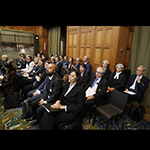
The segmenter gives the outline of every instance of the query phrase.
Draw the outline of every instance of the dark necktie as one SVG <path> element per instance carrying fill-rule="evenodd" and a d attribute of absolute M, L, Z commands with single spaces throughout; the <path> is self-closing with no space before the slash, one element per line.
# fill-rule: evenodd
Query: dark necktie
<path fill-rule="evenodd" d="M 138 82 L 136 80 L 135 88 L 135 92 L 138 93 Z"/>

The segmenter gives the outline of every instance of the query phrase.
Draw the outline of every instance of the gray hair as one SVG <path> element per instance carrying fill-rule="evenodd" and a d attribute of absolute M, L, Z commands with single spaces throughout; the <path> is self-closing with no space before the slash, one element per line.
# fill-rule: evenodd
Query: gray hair
<path fill-rule="evenodd" d="M 124 69 L 124 65 L 120 63 L 118 63 L 118 65 L 117 63 L 115 67 L 118 68 L 116 67 L 121 66 L 122 69 Z"/>
<path fill-rule="evenodd" d="M 101 63 L 105 63 L 106 62 L 108 66 L 109 64 L 110 63 L 106 60 L 105 60 Z"/>
<path fill-rule="evenodd" d="M 143 71 L 146 71 L 146 67 L 143 65 L 138 66 L 143 68 Z"/>
<path fill-rule="evenodd" d="M 80 61 L 82 60 L 78 57 L 77 56 L 76 60 Z"/>
<path fill-rule="evenodd" d="M 106 72 L 104 68 L 102 67 L 97 67 L 96 71 L 98 69 L 102 69 L 103 70 L 103 74 Z"/>

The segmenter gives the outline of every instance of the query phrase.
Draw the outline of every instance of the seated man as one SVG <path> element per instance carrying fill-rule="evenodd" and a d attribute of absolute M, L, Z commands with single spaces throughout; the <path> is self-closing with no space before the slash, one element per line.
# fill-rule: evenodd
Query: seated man
<path fill-rule="evenodd" d="M 46 86 L 44 93 L 42 97 L 35 100 L 31 103 L 32 110 L 34 115 L 36 115 L 36 110 L 40 105 L 41 107 L 39 108 L 40 112 L 40 117 L 43 116 L 44 111 L 43 110 L 41 105 L 44 104 L 46 104 L 50 102 L 55 102 L 60 94 L 61 94 L 63 85 L 61 79 L 56 74 L 57 66 L 54 64 L 52 63 L 48 65 L 47 70 L 47 75 L 48 75 L 45 80 Z"/>
<path fill-rule="evenodd" d="M 85 110 L 86 111 L 88 110 L 86 110 L 88 107 L 87 106 L 95 104 L 98 106 L 105 104 L 105 97 L 108 86 L 108 84 L 107 80 L 103 78 L 103 73 L 104 75 L 105 71 L 102 67 L 98 67 L 96 71 L 96 75 L 91 78 L 89 83 L 88 84 L 85 88 L 86 92 L 86 98 L 87 98 L 85 104 L 86 109 Z M 89 93 L 87 97 L 87 92 L 88 89 L 92 89 L 90 90 L 93 91 L 93 94 L 90 95 Z"/>
<path fill-rule="evenodd" d="M 28 80 L 31 80 L 29 79 L 24 80 L 25 81 L 26 81 L 25 87 L 23 88 L 23 92 L 22 93 L 24 97 L 22 98 L 26 99 L 27 97 L 28 92 L 29 92 L 34 89 L 38 88 L 40 84 L 44 81 L 47 75 L 46 70 L 48 63 L 47 61 L 45 64 L 45 69 L 44 66 L 44 60 L 42 59 L 39 60 L 39 65 L 40 67 L 37 71 L 36 75 L 33 77 L 32 76 L 31 82 L 32 80 L 31 84 L 28 84 Z M 22 81 L 23 82 L 23 79 Z"/>
<path fill-rule="evenodd" d="M 111 74 L 110 75 L 108 82 L 108 90 L 112 92 L 115 88 L 117 90 L 120 91 L 124 91 L 126 81 L 126 77 L 125 76 L 122 72 L 122 71 L 124 68 L 123 64 L 120 63 L 116 65 L 116 72 L 115 72 Z"/>
<path fill-rule="evenodd" d="M 83 61 L 86 66 L 86 71 L 90 76 L 91 70 L 91 65 L 89 63 L 89 58 L 86 56 L 84 56 Z"/>
<path fill-rule="evenodd" d="M 131 91 L 137 94 L 133 95 L 129 95 L 128 102 L 133 101 L 134 101 L 138 100 L 139 102 L 143 101 L 143 98 L 144 94 L 148 87 L 149 83 L 149 79 L 147 78 L 143 75 L 145 72 L 146 68 L 142 65 L 140 65 L 137 69 L 136 75 L 134 75 L 130 76 L 130 77 L 125 87 L 126 88 L 126 92 Z"/>

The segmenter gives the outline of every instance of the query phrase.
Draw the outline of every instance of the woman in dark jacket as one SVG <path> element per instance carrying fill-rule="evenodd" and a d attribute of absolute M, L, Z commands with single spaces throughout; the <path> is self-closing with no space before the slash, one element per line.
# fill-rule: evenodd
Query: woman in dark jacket
<path fill-rule="evenodd" d="M 15 86 L 16 76 L 17 78 L 16 72 L 14 68 L 12 63 L 14 62 L 8 62 L 10 63 L 5 62 L 4 64 L 4 68 L 6 71 L 6 73 L 1 83 L 0 84 L 0 90 L 4 90 L 5 95 L 6 94 L 10 94 L 14 92 L 15 90 Z"/>
<path fill-rule="evenodd" d="M 61 110 L 61 111 L 56 112 L 52 112 L 48 113 L 46 110 L 45 112 L 42 119 L 41 120 L 40 129 L 48 129 L 52 130 L 53 129 L 55 125 L 59 125 L 64 122 L 72 122 L 76 120 L 79 116 L 79 113 L 74 113 L 81 110 L 85 101 L 85 94 L 83 86 L 81 84 L 81 77 L 80 73 L 77 69 L 73 69 L 70 74 L 69 77 L 69 82 L 65 84 L 64 88 L 63 86 L 63 91 L 61 96 L 58 99 L 55 104 L 51 105 L 51 108 Z"/>
<path fill-rule="evenodd" d="M 19 99 L 18 97 L 19 97 L 18 93 L 14 93 L 15 91 L 15 85 L 17 76 L 16 71 L 16 66 L 14 66 L 14 61 L 12 60 L 4 64 L 4 68 L 6 71 L 6 73 L 1 83 L 0 84 L 0 90 L 3 90 L 4 92 L 5 102 L 4 107 L 4 111 L 6 111 L 6 109 L 11 108 L 17 107 L 19 102 L 18 103 Z M 15 95 L 16 94 L 18 95 Z"/>

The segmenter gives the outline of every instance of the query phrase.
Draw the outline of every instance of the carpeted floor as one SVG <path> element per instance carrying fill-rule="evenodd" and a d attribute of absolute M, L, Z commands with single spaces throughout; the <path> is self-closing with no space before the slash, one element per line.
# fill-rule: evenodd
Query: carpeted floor
<path fill-rule="evenodd" d="M 150 122 L 146 121 L 147 120 L 142 119 L 138 122 L 136 122 L 128 117 L 127 112 L 125 113 L 124 126 L 124 130 L 150 130 Z M 100 116 L 96 117 L 95 125 L 94 126 L 92 125 L 93 121 L 93 118 L 90 119 L 90 123 L 89 121 L 89 117 L 87 115 L 87 117 L 83 119 L 82 126 L 83 130 L 105 130 L 106 128 L 107 122 L 104 117 Z M 108 128 L 108 130 L 122 130 L 122 118 L 117 124 L 117 126 L 115 122 L 115 121 L 110 122 Z"/>
<path fill-rule="evenodd" d="M 0 95 L 0 130 L 23 130 L 28 128 L 32 126 L 31 125 L 35 122 L 33 121 L 29 121 L 31 122 L 26 121 L 26 119 L 21 119 L 22 112 L 22 108 L 21 107 L 19 108 L 10 109 L 5 112 L 4 111 L 4 99 L 2 95 Z"/>
<path fill-rule="evenodd" d="M 32 126 L 30 125 L 32 125 L 34 121 L 26 121 L 26 119 L 21 119 L 22 112 L 22 108 L 16 108 L 8 110 L 5 112 L 3 112 L 4 107 L 2 106 L 0 106 L 0 130 L 23 130 L 28 128 Z"/>

